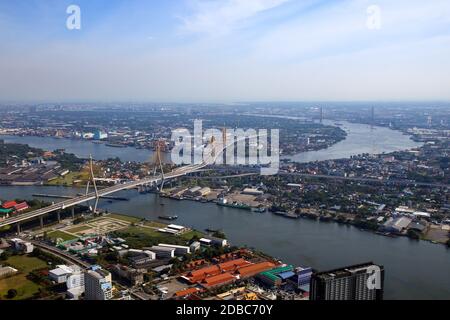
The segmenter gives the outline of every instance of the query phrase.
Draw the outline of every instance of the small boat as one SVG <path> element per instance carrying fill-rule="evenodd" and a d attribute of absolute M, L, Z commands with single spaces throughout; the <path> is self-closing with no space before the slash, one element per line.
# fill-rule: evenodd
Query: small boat
<path fill-rule="evenodd" d="M 292 213 L 289 213 L 285 214 L 286 219 L 287 218 L 294 219 L 299 219 L 300 216 L 296 214 Z"/>
<path fill-rule="evenodd" d="M 165 206 L 165 203 L 160 203 L 160 206 Z"/>
<path fill-rule="evenodd" d="M 159 219 L 165 220 L 169 220 L 172 221 L 178 219 L 178 216 L 174 215 L 176 216 L 159 216 Z"/>

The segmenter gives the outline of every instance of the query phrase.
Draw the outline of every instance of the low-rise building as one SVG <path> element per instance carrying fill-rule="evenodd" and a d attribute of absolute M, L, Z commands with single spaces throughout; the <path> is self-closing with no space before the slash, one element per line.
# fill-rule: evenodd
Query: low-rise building
<path fill-rule="evenodd" d="M 144 280 L 143 273 L 138 271 L 138 270 L 124 266 L 119 264 L 115 264 L 111 269 L 112 273 L 120 278 L 125 280 L 131 284 L 133 286 L 135 286 L 140 285 L 144 283 Z"/>
<path fill-rule="evenodd" d="M 195 241 L 191 243 L 190 246 L 190 251 L 193 252 L 194 252 L 200 249 L 201 245 L 200 242 L 196 241 Z"/>
<path fill-rule="evenodd" d="M 175 245 L 165 244 L 160 244 L 157 246 L 169 248 L 174 248 L 175 250 L 175 255 L 180 256 L 187 255 L 185 254 L 190 254 L 190 247 L 186 246 Z"/>
<path fill-rule="evenodd" d="M 263 195 L 264 193 L 263 191 L 253 188 L 245 188 L 242 192 L 242 194 L 258 196 Z"/>
<path fill-rule="evenodd" d="M 24 253 L 28 254 L 33 252 L 34 248 L 33 244 L 32 244 L 21 239 L 15 238 L 11 239 L 10 240 L 10 241 L 14 249 L 15 250 Z"/>
<path fill-rule="evenodd" d="M 53 269 L 49 271 L 49 279 L 59 284 L 68 282 L 67 281 L 68 277 L 74 273 L 74 268 L 70 266 L 64 265 L 58 265 L 57 268 Z"/>
<path fill-rule="evenodd" d="M 167 259 L 174 258 L 175 256 L 175 248 L 171 248 L 158 246 L 152 246 L 149 250 L 155 253 L 157 258 L 160 259 Z"/>
<path fill-rule="evenodd" d="M 4 267 L 0 265 L 0 279 L 3 278 L 8 277 L 18 272 L 18 270 L 9 266 L 6 266 Z"/>
<path fill-rule="evenodd" d="M 202 188 L 194 193 L 194 196 L 198 196 L 201 197 L 206 196 L 211 193 L 211 189 L 209 187 L 206 187 Z"/>
<path fill-rule="evenodd" d="M 134 268 L 140 268 L 144 267 L 149 263 L 151 263 L 154 259 L 146 254 L 142 253 L 144 254 L 140 254 L 129 257 L 129 260 Z"/>
<path fill-rule="evenodd" d="M 14 206 L 15 211 L 20 212 L 22 212 L 29 209 L 29 205 L 25 202 L 21 202 L 23 203 L 20 203 Z"/>
<path fill-rule="evenodd" d="M 407 229 L 407 227 L 411 224 L 412 220 L 412 219 L 405 217 L 400 217 L 398 218 L 391 218 L 385 223 L 383 227 L 385 231 L 397 233 L 401 233 Z"/>

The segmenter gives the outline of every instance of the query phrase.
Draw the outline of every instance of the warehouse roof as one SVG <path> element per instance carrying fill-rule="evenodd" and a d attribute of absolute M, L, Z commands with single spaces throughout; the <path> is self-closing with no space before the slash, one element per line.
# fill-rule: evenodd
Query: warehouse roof
<path fill-rule="evenodd" d="M 232 282 L 236 279 L 231 273 L 223 273 L 215 276 L 209 277 L 203 280 L 202 285 L 209 287 L 220 285 L 223 285 Z"/>
<path fill-rule="evenodd" d="M 263 263 L 259 263 L 251 265 L 241 268 L 238 270 L 238 274 L 242 277 L 250 277 L 257 274 L 273 268 L 275 266 L 273 263 L 269 262 L 261 262 Z"/>

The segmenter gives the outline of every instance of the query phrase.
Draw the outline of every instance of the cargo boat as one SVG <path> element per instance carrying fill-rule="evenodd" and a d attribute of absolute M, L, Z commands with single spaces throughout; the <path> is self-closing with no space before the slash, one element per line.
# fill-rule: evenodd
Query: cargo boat
<path fill-rule="evenodd" d="M 274 212 L 275 215 L 277 215 L 292 219 L 299 219 L 300 217 L 300 216 L 294 213 L 290 213 L 281 211 Z"/>
<path fill-rule="evenodd" d="M 116 148 L 126 148 L 127 146 L 120 144 L 108 143 L 104 145 L 107 145 L 105 146 Z"/>
<path fill-rule="evenodd" d="M 176 216 L 159 216 L 159 219 L 172 221 L 178 219 L 178 216 L 174 215 Z"/>
<path fill-rule="evenodd" d="M 217 205 L 225 207 L 228 207 L 238 209 L 246 210 L 250 211 L 251 209 L 251 207 L 247 205 L 238 203 L 228 203 L 218 202 Z"/>

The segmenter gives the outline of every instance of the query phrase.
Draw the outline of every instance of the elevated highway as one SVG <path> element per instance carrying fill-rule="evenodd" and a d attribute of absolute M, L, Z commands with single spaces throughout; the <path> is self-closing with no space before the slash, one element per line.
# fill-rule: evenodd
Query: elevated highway
<path fill-rule="evenodd" d="M 123 190 L 132 189 L 144 185 L 156 185 L 164 181 L 187 175 L 203 168 L 209 164 L 205 162 L 197 165 L 190 165 L 179 168 L 167 174 L 142 179 L 119 184 L 106 188 L 98 190 L 98 195 L 96 192 L 92 192 L 85 195 L 70 199 L 55 203 L 47 207 L 10 217 L 0 221 L 0 227 L 6 226 L 34 219 L 56 211 L 63 210 L 92 200 L 110 195 Z"/>

